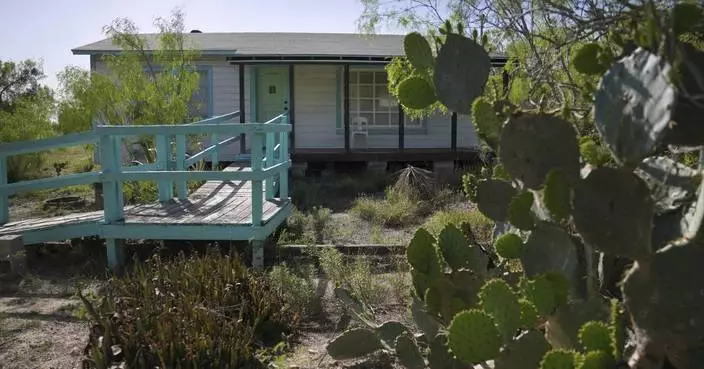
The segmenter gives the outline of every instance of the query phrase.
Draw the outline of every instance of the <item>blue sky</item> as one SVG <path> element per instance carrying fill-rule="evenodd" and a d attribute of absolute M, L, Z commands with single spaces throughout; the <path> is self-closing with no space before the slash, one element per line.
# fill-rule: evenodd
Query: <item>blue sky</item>
<path fill-rule="evenodd" d="M 0 7 L 0 42 L 0 60 L 23 60 L 29 58 L 42 60 L 46 78 L 44 82 L 53 87 L 57 86 L 56 74 L 68 65 L 89 66 L 89 56 L 71 55 L 70 49 L 105 38 L 101 28 L 117 17 L 126 17 L 132 19 L 142 32 L 154 32 L 153 19 L 157 16 L 168 16 L 173 8 L 179 7 L 185 12 L 186 30 L 199 29 L 204 32 L 267 32 L 271 31 L 286 32 L 357 32 L 356 20 L 363 10 L 359 0 L 1 0 Z M 396 33 L 388 30 L 378 30 Z"/>

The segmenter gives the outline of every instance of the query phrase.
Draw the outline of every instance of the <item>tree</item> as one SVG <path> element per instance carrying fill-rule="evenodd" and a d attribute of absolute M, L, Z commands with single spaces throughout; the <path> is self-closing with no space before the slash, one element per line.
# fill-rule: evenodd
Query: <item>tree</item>
<path fill-rule="evenodd" d="M 192 98 L 198 87 L 199 74 L 193 63 L 199 52 L 190 46 L 184 33 L 184 17 L 182 12 L 176 8 L 169 19 L 156 18 L 154 24 L 160 32 L 155 38 L 143 36 L 131 20 L 120 17 L 104 28 L 106 35 L 124 51 L 118 54 L 104 56 L 101 60 L 106 65 L 107 73 L 93 73 L 74 67 L 68 67 L 59 74 L 62 98 L 59 108 L 59 127 L 63 133 L 90 130 L 94 121 L 100 124 L 174 124 L 186 122 L 194 117 Z"/>
<path fill-rule="evenodd" d="M 40 88 L 40 80 L 44 75 L 39 64 L 35 61 L 30 59 L 19 62 L 8 61 L 4 62 L 0 59 L 0 110 L 8 111 L 14 108 L 13 103 L 24 97 L 37 94 Z"/>
<path fill-rule="evenodd" d="M 40 81 L 44 76 L 41 66 L 34 60 L 26 60 L 18 63 L 10 61 L 1 63 L 0 68 L 0 143 L 18 141 L 41 139 L 55 134 L 51 119 L 54 109 L 54 100 L 53 91 L 48 87 L 41 85 Z M 45 157 L 45 153 L 32 153 L 7 157 L 7 169 L 8 180 L 12 182 L 35 175 Z"/>

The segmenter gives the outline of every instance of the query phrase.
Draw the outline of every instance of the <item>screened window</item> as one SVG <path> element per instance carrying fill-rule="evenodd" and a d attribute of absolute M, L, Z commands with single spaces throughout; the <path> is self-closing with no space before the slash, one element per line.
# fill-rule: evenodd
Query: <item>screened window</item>
<path fill-rule="evenodd" d="M 387 75 L 385 71 L 364 70 L 350 70 L 350 118 L 361 117 L 367 118 L 369 128 L 398 128 L 399 114 L 398 103 L 393 96 L 388 93 L 388 86 Z M 418 120 L 414 120 L 404 119 L 404 126 L 418 126 L 422 123 Z"/>

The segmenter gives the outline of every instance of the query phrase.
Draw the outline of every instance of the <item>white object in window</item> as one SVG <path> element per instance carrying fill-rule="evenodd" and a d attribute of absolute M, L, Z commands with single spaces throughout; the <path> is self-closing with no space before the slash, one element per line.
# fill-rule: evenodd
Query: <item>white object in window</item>
<path fill-rule="evenodd" d="M 398 103 L 394 97 L 389 94 L 388 89 L 388 83 L 386 71 L 381 70 L 359 69 L 350 71 L 350 100 L 349 113 L 351 117 L 362 117 L 367 119 L 368 129 L 372 130 L 375 128 L 397 128 L 399 121 L 399 112 Z M 404 125 L 408 127 L 418 127 L 422 125 L 421 120 L 404 119 Z"/>
<path fill-rule="evenodd" d="M 357 139 L 364 137 L 364 141 L 365 147 L 367 146 L 368 132 L 368 122 L 367 118 L 358 116 L 351 120 L 350 127 L 351 143 L 353 147 L 357 147 Z"/>

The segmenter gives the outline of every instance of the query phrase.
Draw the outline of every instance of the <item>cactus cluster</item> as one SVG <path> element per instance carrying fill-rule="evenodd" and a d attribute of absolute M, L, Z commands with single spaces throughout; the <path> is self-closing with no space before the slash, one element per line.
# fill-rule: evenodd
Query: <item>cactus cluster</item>
<path fill-rule="evenodd" d="M 573 57 L 574 66 L 581 74 L 602 76 L 595 91 L 593 118 L 597 133 L 609 152 L 608 156 L 592 139 L 580 140 L 573 124 L 560 112 L 522 111 L 508 103 L 490 102 L 480 97 L 489 74 L 488 54 L 476 41 L 446 29 L 436 58 L 428 55 L 429 47 L 419 35 L 410 35 L 404 46 L 413 66 L 426 71 L 409 77 L 400 103 L 418 108 L 439 102 L 457 113 L 472 115 L 480 138 L 498 154 L 499 162 L 465 181 L 465 189 L 482 213 L 510 231 L 495 239 L 494 250 L 501 257 L 498 267 L 489 270 L 485 253 L 449 224 L 436 239 L 421 227 L 406 250 L 413 280 L 413 315 L 422 335 L 397 334 L 393 346 L 380 338 L 379 326 L 369 324 L 365 338 L 376 342 L 366 348 L 394 350 L 405 367 L 449 368 L 493 362 L 494 368 L 541 369 L 675 368 L 684 369 L 700 367 L 704 353 L 704 279 L 697 277 L 704 254 L 701 226 L 704 221 L 704 184 L 701 180 L 704 163 L 704 129 L 692 118 L 702 114 L 704 87 L 701 64 L 692 61 L 704 60 L 704 52 L 682 40 L 704 26 L 702 5 L 680 4 L 665 10 L 648 9 L 647 16 L 656 14 L 666 20 L 633 25 L 635 30 L 618 57 L 598 43 L 583 45 Z M 679 150 L 700 150 L 701 162 L 698 169 L 688 168 L 670 156 L 667 144 Z M 610 288 L 619 292 L 616 299 L 607 299 L 599 293 Z M 346 335 L 361 335 L 352 329 L 332 342 L 346 342 Z M 423 88 L 412 87 L 412 78 L 423 78 Z M 610 276 L 618 275 L 618 283 L 609 287 Z M 520 271 L 508 267 L 520 263 Z"/>

